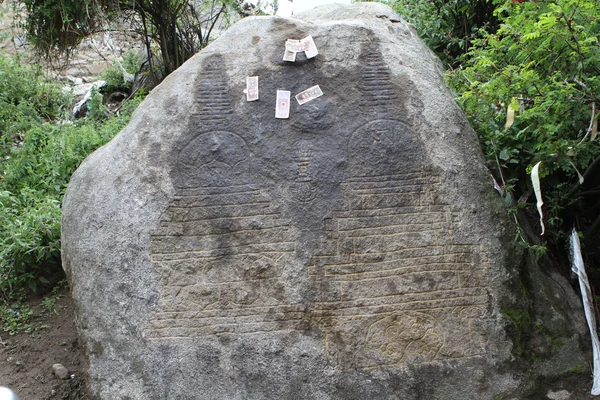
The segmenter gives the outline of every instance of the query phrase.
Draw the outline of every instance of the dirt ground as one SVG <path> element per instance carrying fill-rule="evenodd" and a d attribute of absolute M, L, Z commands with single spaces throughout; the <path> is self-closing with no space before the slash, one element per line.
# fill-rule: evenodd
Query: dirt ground
<path fill-rule="evenodd" d="M 31 319 L 32 325 L 35 329 L 33 333 L 21 333 L 10 336 L 4 332 L 0 332 L 0 386 L 6 386 L 13 390 L 20 396 L 21 400 L 74 399 L 89 399 L 87 392 L 88 379 L 86 372 L 85 358 L 79 346 L 79 342 L 74 322 L 74 307 L 68 288 L 63 288 L 58 293 L 58 299 L 52 311 L 47 310 L 41 306 L 42 297 L 32 297 L 27 301 L 35 311 L 36 316 Z M 58 379 L 53 374 L 52 365 L 59 363 L 67 368 L 70 376 L 67 380 Z"/>

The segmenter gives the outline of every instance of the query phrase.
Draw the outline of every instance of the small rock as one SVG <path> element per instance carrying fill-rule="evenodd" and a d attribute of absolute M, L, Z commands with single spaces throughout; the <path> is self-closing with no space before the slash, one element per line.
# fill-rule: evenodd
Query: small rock
<path fill-rule="evenodd" d="M 52 366 L 53 373 L 56 378 L 64 380 L 71 378 L 68 371 L 62 364 L 58 363 Z"/>
<path fill-rule="evenodd" d="M 67 75 L 65 78 L 70 81 L 74 84 L 77 85 L 81 85 L 83 84 L 83 80 L 81 78 L 70 76 L 72 75 Z"/>
<path fill-rule="evenodd" d="M 551 389 L 546 395 L 549 399 L 554 400 L 567 400 L 571 398 L 571 393 L 565 390 L 560 390 L 554 393 Z"/>

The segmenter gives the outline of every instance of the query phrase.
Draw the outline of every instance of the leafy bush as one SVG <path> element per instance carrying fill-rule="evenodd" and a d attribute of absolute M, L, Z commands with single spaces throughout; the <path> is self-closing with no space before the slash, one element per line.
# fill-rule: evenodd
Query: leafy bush
<path fill-rule="evenodd" d="M 140 101 L 140 97 L 125 104 L 120 114 L 101 120 L 97 118 L 85 118 L 74 123 L 56 120 L 65 104 L 43 103 L 39 108 L 27 107 L 28 114 L 18 113 L 6 116 L 5 123 L 9 126 L 21 126 L 18 134 L 22 141 L 18 146 L 12 144 L 4 147 L 5 157 L 0 162 L 0 224 L 3 228 L 0 232 L 0 290 L 6 300 L 22 289 L 35 290 L 40 283 L 49 284 L 60 267 L 60 237 L 61 203 L 64 192 L 72 174 L 87 155 L 108 141 L 126 125 L 132 112 Z M 36 95 L 40 93 L 63 93 L 58 86 L 47 83 L 42 76 L 14 61 L 1 60 L 0 65 L 12 65 L 20 74 L 10 71 L 14 87 L 26 87 L 33 93 L 30 102 L 26 93 L 15 92 L 10 84 L 1 88 L 0 98 L 21 98 L 19 104 L 37 104 Z M 43 90 L 32 90 L 37 81 Z M 34 80 L 34 82 L 20 82 L 21 79 Z M 18 120 L 24 118 L 25 122 Z"/>
<path fill-rule="evenodd" d="M 537 217 L 529 174 L 534 164 L 542 160 L 540 172 L 544 202 L 544 220 L 547 229 L 542 244 L 530 247 L 538 252 L 547 248 L 558 250 L 555 254 L 566 254 L 564 240 L 574 224 L 583 235 L 588 265 L 599 264 L 600 256 L 594 250 L 600 237 L 600 180 L 597 176 L 600 165 L 600 149 L 596 138 L 600 100 L 597 92 L 600 81 L 599 8 L 596 0 L 529 1 L 513 0 L 388 0 L 396 11 L 416 26 L 421 37 L 449 67 L 448 82 L 458 94 L 458 100 L 477 132 L 495 178 L 503 185 L 505 202 L 509 211 L 522 213 L 537 224 Z M 524 230 L 519 229 L 519 241 L 525 242 Z M 579 176 L 584 176 L 585 183 L 579 184 Z"/>
<path fill-rule="evenodd" d="M 480 137 L 483 147 L 498 181 L 502 181 L 510 199 L 521 197 L 523 203 L 532 190 L 528 174 L 535 163 L 542 161 L 540 172 L 548 232 L 545 239 L 556 244 L 575 223 L 583 234 L 589 246 L 598 231 L 600 217 L 597 174 L 600 163 L 600 150 L 596 136 L 600 99 L 597 92 L 600 85 L 600 10 L 594 0 L 574 0 L 527 2 L 497 1 L 495 14 L 502 24 L 495 33 L 484 32 L 481 38 L 474 40 L 472 49 L 462 58 L 463 66 L 448 73 L 449 81 L 459 95 L 458 100 Z M 578 171 L 586 178 L 583 185 L 578 184 Z M 508 116 L 514 113 L 514 123 L 510 124 Z"/>
<path fill-rule="evenodd" d="M 117 91 L 124 91 L 129 92 L 133 82 L 125 82 L 123 73 L 116 59 L 112 64 L 112 66 L 106 69 L 102 74 L 102 78 L 107 84 L 102 88 L 103 92 L 110 93 Z M 129 50 L 123 57 L 121 65 L 127 73 L 134 75 L 138 70 L 140 66 L 140 62 L 135 51 Z"/>
<path fill-rule="evenodd" d="M 498 20 L 494 14 L 494 2 L 490 0 L 456 0 L 452 1 L 438 0 L 390 0 L 388 2 L 396 12 L 415 25 L 420 36 L 426 43 L 442 60 L 446 65 L 457 66 L 460 62 L 459 57 L 467 52 L 473 40 L 480 37 L 480 27 L 492 33 L 498 26 Z"/>
<path fill-rule="evenodd" d="M 19 57 L 9 58 L 0 56 L 0 166 L 12 146 L 20 141 L 24 132 L 32 126 L 48 120 L 55 120 L 63 117 L 71 105 L 70 95 L 44 77 L 39 68 L 21 66 Z"/>

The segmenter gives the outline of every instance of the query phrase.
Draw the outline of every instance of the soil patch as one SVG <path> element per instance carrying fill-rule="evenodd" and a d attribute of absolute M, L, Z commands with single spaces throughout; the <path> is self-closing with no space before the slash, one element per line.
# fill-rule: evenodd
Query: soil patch
<path fill-rule="evenodd" d="M 82 350 L 79 345 L 78 335 L 74 323 L 74 307 L 68 288 L 63 288 L 58 293 L 58 298 L 52 310 L 47 309 L 41 305 L 44 296 L 35 296 L 29 299 L 28 303 L 35 313 L 31 320 L 33 332 L 29 333 L 21 333 L 10 336 L 4 332 L 0 333 L 0 386 L 7 386 L 16 392 L 22 400 L 73 399 L 89 399 L 87 387 L 89 382 L 85 358 Z M 53 375 L 52 366 L 57 363 L 63 364 L 69 372 L 69 378 L 65 380 L 58 379 Z"/>

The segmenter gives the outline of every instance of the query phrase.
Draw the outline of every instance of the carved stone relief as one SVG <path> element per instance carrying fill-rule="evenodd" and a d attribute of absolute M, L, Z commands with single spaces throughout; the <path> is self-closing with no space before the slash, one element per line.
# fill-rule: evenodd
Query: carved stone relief
<path fill-rule="evenodd" d="M 220 60 L 216 55 L 203 69 L 197 85 L 197 108 L 190 120 L 190 136 L 178 152 L 177 191 L 152 236 L 152 262 L 162 271 L 163 287 L 160 309 L 144 332 L 151 341 L 227 334 L 244 335 L 317 329 L 321 332 L 324 357 L 329 365 L 347 369 L 391 368 L 402 365 L 476 356 L 486 353 L 485 337 L 478 322 L 487 315 L 486 266 L 485 251 L 477 244 L 455 243 L 454 236 L 461 213 L 439 199 L 441 178 L 425 167 L 425 155 L 409 123 L 392 118 L 394 103 L 400 101 L 376 43 L 366 43 L 363 53 L 364 66 L 359 87 L 362 106 L 371 117 L 340 139 L 345 145 L 344 180 L 338 184 L 344 206 L 329 208 L 319 197 L 315 172 L 315 152 L 320 151 L 308 137 L 292 144 L 289 165 L 278 165 L 295 178 L 286 184 L 288 196 L 279 199 L 252 169 L 259 157 L 242 134 L 229 131 L 227 119 L 232 110 Z M 301 268 L 313 299 L 309 305 L 290 298 L 287 294 L 285 273 L 299 264 L 298 251 L 311 255 Z M 292 219 L 284 217 L 286 207 L 305 207 L 307 218 L 319 218 L 320 231 L 313 233 L 320 244 L 313 249 L 306 247 Z M 338 135 L 331 113 L 332 107 L 325 100 L 312 106 L 319 124 L 293 123 L 292 128 L 305 134 Z"/>

